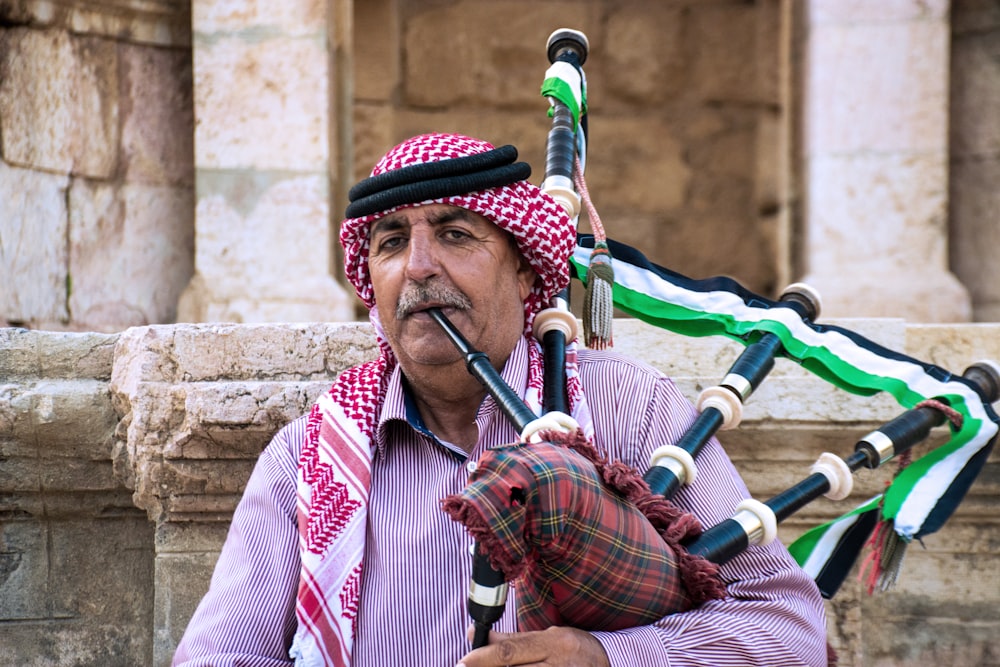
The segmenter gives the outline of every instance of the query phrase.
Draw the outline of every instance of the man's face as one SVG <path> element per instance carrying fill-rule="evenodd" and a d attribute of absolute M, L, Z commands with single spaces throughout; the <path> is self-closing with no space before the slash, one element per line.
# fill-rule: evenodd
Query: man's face
<path fill-rule="evenodd" d="M 536 274 L 518 252 L 511 236 L 479 214 L 453 206 L 435 204 L 405 209 L 376 220 L 372 225 L 370 239 L 369 271 L 382 324 L 388 341 L 405 369 L 413 364 L 433 365 L 452 363 L 462 357 L 426 312 L 428 308 L 437 306 L 456 325 L 475 348 L 486 353 L 495 365 L 507 359 L 524 327 L 523 301 L 529 293 Z"/>

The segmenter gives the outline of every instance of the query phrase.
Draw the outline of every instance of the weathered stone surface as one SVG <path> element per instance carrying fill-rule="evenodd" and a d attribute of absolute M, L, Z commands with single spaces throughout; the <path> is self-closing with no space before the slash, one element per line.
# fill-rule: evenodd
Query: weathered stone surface
<path fill-rule="evenodd" d="M 863 0 L 810 0 L 811 21 L 816 24 L 852 24 L 886 22 L 912 21 L 924 19 L 942 19 L 947 16 L 950 4 L 949 0 L 922 0 L 918 3 L 911 0 L 888 0 L 878 3 L 870 3 Z"/>
<path fill-rule="evenodd" d="M 945 148 L 948 106 L 948 80 L 944 66 L 948 60 L 948 33 L 942 22 L 919 21 L 899 24 L 878 23 L 846 26 L 825 26 L 811 35 L 813 54 L 827 69 L 824 75 L 810 80 L 808 93 L 816 99 L 809 103 L 815 114 L 810 120 L 810 150 L 821 154 L 900 151 L 943 153 Z M 885 67 L 857 69 L 848 63 L 863 63 L 886 57 L 883 48 L 890 43 L 908 56 L 889 61 Z M 849 61 L 837 55 L 851 53 Z"/>
<path fill-rule="evenodd" d="M 610 76 L 605 78 L 607 93 L 599 97 L 617 98 L 638 106 L 658 106 L 672 101 L 678 96 L 683 94 L 690 83 L 690 56 L 684 40 L 685 32 L 690 26 L 686 14 L 680 6 L 661 3 L 643 5 L 626 5 L 608 17 L 603 67 L 608 72 L 628 72 L 629 76 Z"/>
<path fill-rule="evenodd" d="M 131 505 L 129 492 L 112 473 L 111 439 L 118 420 L 111 404 L 107 383 L 111 373 L 114 336 L 98 334 L 72 334 L 0 329 L 0 588 L 0 621 L 3 625 L 2 654 L 4 663 L 31 665 L 105 664 L 110 665 L 149 664 L 152 656 L 152 613 L 153 529 L 144 515 Z"/>
<path fill-rule="evenodd" d="M 0 135 L 3 141 L 3 156 L 9 162 L 23 166 L 100 178 L 111 177 L 117 165 L 119 124 L 118 55 L 114 42 L 88 37 L 74 37 L 63 31 L 42 32 L 22 29 L 11 29 L 0 33 L 0 52 L 3 58 L 3 76 L 0 80 Z"/>
<path fill-rule="evenodd" d="M 175 320 L 177 302 L 193 271 L 193 193 L 191 188 L 127 183 L 117 186 L 75 180 L 69 192 L 70 275 L 72 282 L 69 305 L 75 325 L 93 330 L 118 330 L 127 326 Z"/>
<path fill-rule="evenodd" d="M 122 109 L 122 157 L 124 164 L 126 181 L 161 185 L 193 187 L 194 152 L 193 137 L 194 118 L 191 51 L 143 48 L 125 45 L 121 47 L 122 75 L 126 103 Z"/>
<path fill-rule="evenodd" d="M 572 16 L 573 27 L 597 36 L 598 5 L 589 3 L 555 2 L 538 3 L 513 0 L 504 0 L 487 3 L 466 0 L 442 6 L 428 5 L 413 13 L 404 23 L 404 48 L 408 56 L 404 62 L 403 83 L 406 102 L 417 107 L 444 108 L 455 106 L 546 109 L 539 92 L 548 63 L 545 56 L 546 40 L 552 31 L 565 25 L 566 17 Z M 445 39 L 448 48 L 426 48 L 429 44 L 439 45 Z M 472 57 L 456 58 L 454 54 L 476 54 Z M 463 30 L 447 30 L 445 26 L 460 26 Z"/>
<path fill-rule="evenodd" d="M 64 176 L 17 168 L 0 161 L 0 241 L 0 321 L 37 325 L 55 325 L 68 320 L 67 301 L 68 258 L 66 243 L 51 243 L 52 239 L 65 239 L 67 232 L 66 191 L 69 180 Z"/>
<path fill-rule="evenodd" d="M 326 29 L 326 3 L 319 0 L 213 0 L 192 3 L 192 24 L 196 33 L 232 33 L 249 30 L 262 31 L 294 35 L 302 35 Z"/>
<path fill-rule="evenodd" d="M 322 171 L 326 169 L 329 154 L 328 75 L 325 34 L 312 34 L 300 37 L 276 36 L 257 39 L 230 37 L 213 38 L 199 33 L 195 40 L 194 85 L 198 92 L 195 98 L 195 148 L 197 169 L 230 169 L 251 168 L 263 170 Z"/>
<path fill-rule="evenodd" d="M 7 576 L 0 575 L 0 617 L 4 620 L 3 653 L 5 663 L 24 665 L 149 665 L 152 658 L 152 576 L 153 572 L 152 527 L 140 513 L 104 519 L 63 521 L 25 518 L 0 523 L 0 561 L 0 571 Z"/>
<path fill-rule="evenodd" d="M 810 181 L 823 184 L 811 197 L 812 218 L 807 246 L 814 269 L 803 279 L 821 292 L 830 316 L 901 316 L 919 322 L 959 322 L 971 319 L 971 307 L 967 291 L 947 269 L 947 239 L 942 230 L 946 214 L 945 166 L 942 155 L 893 153 L 812 157 Z"/>
<path fill-rule="evenodd" d="M 0 357 L 0 377 L 7 381 L 14 379 L 93 379 L 106 380 L 110 378 L 114 346 L 117 336 L 97 333 L 60 333 L 50 332 L 42 333 L 12 328 L 0 328 L 0 348 L 5 351 Z"/>
<path fill-rule="evenodd" d="M 354 39 L 352 57 L 354 68 L 353 84 L 356 110 L 372 102 L 389 102 L 402 84 L 401 71 L 401 53 L 385 46 L 389 44 L 399 43 L 401 33 L 397 2 L 375 2 L 353 3 L 353 33 L 362 38 Z M 379 35 L 378 39 L 363 38 L 370 35 Z"/>
<path fill-rule="evenodd" d="M 202 169 L 198 176 L 199 199 L 196 209 L 197 231 L 195 264 L 198 271 L 180 301 L 178 319 L 189 322 L 348 321 L 354 318 L 346 294 L 330 274 L 331 232 L 329 220 L 329 186 L 320 173 L 310 175 L 258 172 L 216 172 Z"/>
<path fill-rule="evenodd" d="M 687 36 L 693 54 L 689 79 L 692 93 L 703 101 L 757 103 L 765 101 L 773 102 L 766 93 L 775 93 L 774 88 L 761 88 L 757 68 L 761 65 L 756 56 L 763 45 L 773 48 L 778 46 L 777 35 L 772 35 L 758 44 L 757 28 L 760 17 L 758 7 L 740 3 L 692 3 L 687 9 L 690 13 L 690 31 Z M 773 10 L 774 3 L 761 3 Z"/>
<path fill-rule="evenodd" d="M 119 339 L 116 368 L 110 385 L 123 421 L 116 446 L 118 470 L 135 491 L 135 502 L 157 520 L 228 520 L 260 451 L 279 428 L 307 411 L 312 401 L 344 369 L 374 355 L 374 342 L 366 325 L 321 325 L 236 327 L 236 325 L 134 328 L 123 333 Z"/>
<path fill-rule="evenodd" d="M 190 44 L 190 3 L 170 0 L 61 0 L 58 4 L 45 0 L 6 0 L 3 10 L 11 12 L 11 20 L 36 25 L 66 29 L 76 33 L 99 35 L 133 42 L 169 46 L 182 46 Z"/>
<path fill-rule="evenodd" d="M 686 158 L 684 148 L 670 123 L 656 114 L 644 114 L 640 116 L 626 116 L 596 120 L 594 131 L 600 133 L 602 141 L 593 145 L 587 153 L 592 167 L 587 171 L 588 187 L 603 197 L 594 204 L 601 206 L 598 210 L 625 211 L 632 213 L 669 215 L 684 207 L 692 178 L 691 167 Z M 640 189 L 634 186 L 640 181 L 654 186 Z"/>
<path fill-rule="evenodd" d="M 1000 320 L 1000 282 L 994 278 L 997 264 L 994 251 L 999 231 L 996 222 L 997 190 L 994 186 L 1000 167 L 1000 124 L 993 110 L 1000 109 L 1000 67 L 997 63 L 1000 31 L 995 7 L 973 2 L 960 2 L 955 6 L 952 42 L 950 128 L 951 153 L 949 203 L 949 255 L 954 272 L 970 290 L 975 320 L 987 322 Z"/>

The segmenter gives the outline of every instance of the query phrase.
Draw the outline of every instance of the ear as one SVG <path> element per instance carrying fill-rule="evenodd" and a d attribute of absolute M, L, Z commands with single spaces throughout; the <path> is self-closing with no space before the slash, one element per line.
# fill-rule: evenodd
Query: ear
<path fill-rule="evenodd" d="M 529 262 L 524 257 L 519 255 L 519 264 L 517 272 L 517 277 L 519 289 L 520 300 L 523 302 L 527 299 L 537 279 L 537 274 L 531 266 Z"/>

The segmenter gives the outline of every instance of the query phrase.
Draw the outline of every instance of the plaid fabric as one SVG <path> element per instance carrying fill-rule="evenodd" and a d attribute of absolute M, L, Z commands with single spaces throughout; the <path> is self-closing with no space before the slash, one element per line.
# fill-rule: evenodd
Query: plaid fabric
<path fill-rule="evenodd" d="M 647 624 L 722 594 L 721 584 L 705 597 L 701 590 L 692 595 L 685 585 L 684 566 L 692 558 L 663 539 L 664 525 L 657 526 L 618 490 L 607 487 L 608 476 L 622 473 L 620 468 L 596 466 L 592 459 L 571 448 L 546 442 L 527 446 L 513 445 L 495 448 L 482 457 L 462 494 L 445 499 L 443 509 L 467 527 L 494 564 L 516 586 L 519 628 L 524 631 L 544 629 L 554 625 L 567 625 L 587 630 L 615 630 Z M 688 514 L 683 517 L 695 531 L 701 530 Z M 692 531 L 687 528 L 674 537 L 684 538 Z"/>

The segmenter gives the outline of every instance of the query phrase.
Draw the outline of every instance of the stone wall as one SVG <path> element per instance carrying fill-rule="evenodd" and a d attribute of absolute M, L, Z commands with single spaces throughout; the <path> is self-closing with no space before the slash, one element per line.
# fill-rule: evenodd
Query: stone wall
<path fill-rule="evenodd" d="M 0 322 L 57 330 L 116 331 L 131 325 L 175 321 L 177 301 L 192 272 L 193 249 L 192 92 L 188 4 L 165 0 L 100 2 L 81 0 L 55 3 L 29 0 L 0 3 Z"/>
<path fill-rule="evenodd" d="M 789 147 L 783 136 L 790 121 L 781 78 L 790 63 L 782 62 L 786 25 L 780 0 L 734 2 L 727 0 L 682 0 L 650 3 L 613 0 L 537 2 L 520 0 L 438 2 L 433 0 L 355 2 L 354 146 L 355 178 L 363 177 L 388 146 L 423 131 L 455 131 L 515 145 L 534 169 L 533 182 L 543 179 L 548 102 L 538 93 L 547 68 L 546 39 L 555 28 L 572 27 L 586 33 L 592 50 L 584 67 L 588 79 L 591 136 L 587 174 L 588 186 L 610 235 L 641 248 L 656 261 L 688 275 L 730 274 L 763 293 L 780 290 L 788 280 L 786 239 L 789 192 L 782 181 Z"/>
<path fill-rule="evenodd" d="M 990 250 L 997 231 L 993 182 L 999 73 L 995 58 L 1000 10 L 985 0 L 871 3 L 859 12 L 852 3 L 824 0 L 533 1 L 529 0 L 256 0 L 250 4 L 225 0 L 9 0 L 0 5 L 0 309 L 5 322 L 43 329 L 117 331 L 133 325 L 182 321 L 313 321 L 354 319 L 356 305 L 342 285 L 334 236 L 348 188 L 387 146 L 416 132 L 451 129 L 518 145 L 540 179 L 548 121 L 538 89 L 545 70 L 544 40 L 554 27 L 577 26 L 590 37 L 590 190 L 613 236 L 640 247 L 656 261 L 691 276 L 730 274 L 753 289 L 772 295 L 792 280 L 813 276 L 837 316 L 895 315 L 915 321 L 995 321 L 997 272 Z"/>
<path fill-rule="evenodd" d="M 0 517 L 0 663 L 24 665 L 165 665 L 205 588 L 233 510 L 259 452 L 278 428 L 301 413 L 342 368 L 370 357 L 375 351 L 368 324 L 185 325 L 137 327 L 118 334 L 79 334 L 0 329 Z M 906 667 L 939 664 L 968 667 L 1000 664 L 996 635 L 1000 634 L 997 546 L 1000 536 L 994 514 L 1000 491 L 1000 461 L 995 453 L 960 509 L 942 531 L 909 548 L 900 582 L 892 591 L 868 598 L 852 577 L 829 605 L 829 630 L 844 667 Z M 821 451 L 848 454 L 858 437 L 900 412 L 886 397 L 862 398 L 840 392 L 782 360 L 748 404 L 742 427 L 723 434 L 725 445 L 756 496 L 764 499 L 800 480 Z M 671 373 L 688 397 L 719 381 L 740 348 L 725 339 L 685 339 L 633 321 L 617 321 L 617 349 Z M 912 325 L 889 319 L 838 322 L 880 343 L 959 372 L 975 360 L 1000 358 L 1000 325 Z M 853 496 L 839 505 L 819 500 L 788 520 L 780 530 L 786 541 L 881 489 L 893 469 L 858 472 Z"/>
<path fill-rule="evenodd" d="M 107 334 L 35 333 L 0 328 L 0 590 L 0 663 L 11 665 L 149 665 L 152 659 L 153 579 L 155 560 L 154 525 L 132 502 L 131 493 L 114 473 L 114 434 L 119 421 L 109 389 L 116 336 Z"/>

